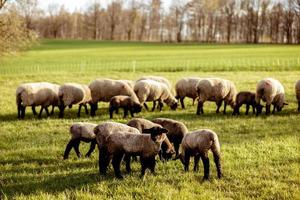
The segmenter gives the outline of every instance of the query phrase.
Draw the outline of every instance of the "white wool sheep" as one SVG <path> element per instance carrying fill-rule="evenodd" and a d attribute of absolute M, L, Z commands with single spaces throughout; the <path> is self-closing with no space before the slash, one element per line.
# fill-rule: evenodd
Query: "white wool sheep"
<path fill-rule="evenodd" d="M 272 114 L 273 113 L 274 115 L 275 111 L 276 108 L 278 112 L 281 111 L 284 106 L 284 105 L 288 105 L 285 101 L 285 93 L 284 88 L 281 83 L 277 80 L 272 78 L 267 78 L 258 82 L 256 90 L 256 101 L 257 105 L 260 105 L 260 100 L 262 100 L 267 103 L 266 104 L 266 114 L 270 114 L 270 108 L 272 103 L 274 107 Z M 261 109 L 257 109 L 256 115 L 260 114 L 261 113 Z"/>
<path fill-rule="evenodd" d="M 83 84 L 71 83 L 66 83 L 59 88 L 59 104 L 60 112 L 59 117 L 62 118 L 64 114 L 64 111 L 67 106 L 70 108 L 75 104 L 79 104 L 79 107 L 77 115 L 79 118 L 80 116 L 81 107 L 84 106 L 86 114 L 88 114 L 88 110 L 87 105 L 91 100 L 91 92 L 88 86 Z"/>
<path fill-rule="evenodd" d="M 295 85 L 296 99 L 297 97 L 298 105 L 298 110 L 300 113 L 300 80 L 298 80 Z"/>
<path fill-rule="evenodd" d="M 33 113 L 36 114 L 35 107 L 36 106 L 41 106 L 41 109 L 39 115 L 40 118 L 43 110 L 44 108 L 47 112 L 47 116 L 50 116 L 48 108 L 51 104 L 53 106 L 52 113 L 53 115 L 53 112 L 54 106 L 58 106 L 58 95 L 59 85 L 46 82 L 38 82 L 36 83 L 28 83 L 22 84 L 16 88 L 16 101 L 18 112 L 18 118 L 24 118 L 25 116 L 25 110 L 27 106 L 32 106 Z"/>
<path fill-rule="evenodd" d="M 110 135 L 107 139 L 107 146 L 108 146 L 107 150 L 108 158 L 108 163 L 112 157 L 112 162 L 115 174 L 116 177 L 121 179 L 123 178 L 120 171 L 120 163 L 124 155 L 124 154 L 131 155 L 139 155 L 142 167 L 141 174 L 143 176 L 145 175 L 145 171 L 148 167 L 153 174 L 155 171 L 155 157 L 158 153 L 160 149 L 161 143 L 165 140 L 166 136 L 164 133 L 167 133 L 167 130 L 162 128 L 155 127 L 153 128 L 144 130 L 145 133 L 151 133 L 149 134 L 137 134 L 124 131 L 117 132 Z"/>
<path fill-rule="evenodd" d="M 192 77 L 188 77 L 186 78 L 181 79 L 176 83 L 175 87 L 176 93 L 176 99 L 180 99 L 181 105 L 184 110 L 185 108 L 184 101 L 185 97 L 188 97 L 192 99 L 193 101 L 193 106 L 195 101 L 195 100 L 198 96 L 196 88 L 197 88 L 197 85 L 201 79 L 202 78 Z"/>
<path fill-rule="evenodd" d="M 103 122 L 94 128 L 94 133 L 95 133 L 99 151 L 99 168 L 100 174 L 106 174 L 107 169 L 109 162 L 107 155 L 107 137 L 112 134 L 120 131 L 124 131 L 132 133 L 140 134 L 139 130 L 121 123 L 113 122 Z M 126 168 L 127 166 L 129 164 L 126 164 Z"/>
<path fill-rule="evenodd" d="M 222 178 L 222 172 L 220 154 L 220 145 L 217 134 L 211 130 L 207 129 L 203 129 L 201 130 L 197 130 L 187 134 L 184 137 L 180 148 L 180 152 L 179 157 L 184 166 L 185 171 L 188 171 L 190 158 L 192 156 L 194 156 L 194 171 L 198 171 L 198 163 L 201 156 L 204 167 L 204 179 L 209 179 L 209 162 L 208 151 L 211 150 L 213 154 L 215 163 L 217 170 L 218 178 Z"/>
<path fill-rule="evenodd" d="M 90 148 L 86 155 L 86 157 L 90 157 L 91 153 L 94 151 L 96 143 L 96 136 L 94 133 L 94 128 L 98 125 L 96 124 L 79 122 L 77 123 L 72 124 L 70 128 L 71 138 L 66 147 L 64 155 L 64 159 L 68 159 L 69 153 L 73 147 L 79 159 L 80 156 L 81 158 L 81 154 L 79 150 L 79 145 L 81 141 L 83 141 L 91 144 Z"/>
<path fill-rule="evenodd" d="M 197 115 L 203 114 L 203 105 L 205 101 L 211 101 L 216 102 L 217 108 L 216 112 L 218 113 L 223 101 L 224 101 L 224 110 L 223 112 L 225 115 L 226 111 L 226 107 L 228 103 L 232 108 L 234 108 L 237 91 L 235 86 L 233 82 L 230 81 L 225 79 L 215 78 L 202 78 L 197 85 L 198 100 Z"/>
<path fill-rule="evenodd" d="M 152 110 L 153 112 L 156 106 L 155 103 L 157 100 L 159 103 L 160 111 L 162 110 L 163 104 L 162 102 L 164 102 L 168 105 L 169 105 L 172 110 L 175 110 L 177 107 L 177 101 L 175 97 L 172 94 L 166 85 L 166 84 L 151 80 L 141 80 L 136 83 L 134 87 L 134 90 L 142 106 L 144 104 L 147 109 L 147 107 L 145 103 L 147 101 L 153 101 L 154 103 Z"/>
<path fill-rule="evenodd" d="M 168 130 L 167 136 L 170 141 L 170 142 L 174 144 L 174 147 L 176 154 L 177 157 L 179 152 L 179 147 L 181 143 L 184 136 L 188 133 L 188 129 L 187 128 L 183 123 L 172 119 L 162 118 L 157 118 L 150 121 L 160 125 L 164 128 Z M 166 156 L 168 156 L 168 154 L 166 154 L 166 148 L 164 144 L 162 146 L 162 155 L 164 159 L 170 159 Z"/>
<path fill-rule="evenodd" d="M 91 91 L 92 100 L 91 103 L 91 116 L 95 116 L 96 112 L 98 108 L 98 102 L 109 102 L 112 97 L 119 95 L 124 95 L 129 96 L 133 98 L 135 102 L 139 102 L 137 97 L 130 85 L 126 81 L 122 80 L 102 79 L 97 79 L 90 83 L 89 87 Z"/>

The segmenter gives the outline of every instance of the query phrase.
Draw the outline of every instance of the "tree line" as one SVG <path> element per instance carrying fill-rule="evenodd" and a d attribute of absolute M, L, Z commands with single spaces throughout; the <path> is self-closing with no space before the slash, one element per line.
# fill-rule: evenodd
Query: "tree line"
<path fill-rule="evenodd" d="M 107 5 L 102 5 L 101 1 L 92 1 L 86 9 L 78 11 L 68 11 L 65 7 L 52 4 L 45 10 L 39 10 L 37 0 L 20 0 L 15 3 L 7 4 L 8 9 L 0 12 L 0 32 L 3 28 L 3 20 L 13 20 L 8 16 L 17 15 L 26 33 L 30 34 L 35 33 L 41 38 L 76 39 L 110 40 L 129 41 L 170 42 L 195 42 L 218 43 L 293 43 L 300 44 L 300 0 L 286 0 L 282 1 L 266 0 L 173 0 L 168 9 L 163 5 L 163 1 L 159 0 L 113 0 Z"/>

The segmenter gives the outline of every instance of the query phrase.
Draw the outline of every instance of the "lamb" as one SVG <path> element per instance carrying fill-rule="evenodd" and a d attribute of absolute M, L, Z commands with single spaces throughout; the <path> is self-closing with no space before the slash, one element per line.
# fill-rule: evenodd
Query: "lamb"
<path fill-rule="evenodd" d="M 174 144 L 174 147 L 176 154 L 177 157 L 179 153 L 179 147 L 181 143 L 183 138 L 188 132 L 188 130 L 186 126 L 181 122 L 175 120 L 164 118 L 157 118 L 150 121 L 160 125 L 164 128 L 168 130 L 167 136 L 170 141 L 170 142 Z M 162 146 L 162 157 L 165 159 L 169 159 L 168 154 L 166 154 L 166 146 L 164 143 Z"/>
<path fill-rule="evenodd" d="M 223 112 L 225 115 L 226 111 L 226 107 L 228 103 L 233 109 L 235 105 L 235 100 L 237 92 L 236 88 L 233 82 L 230 81 L 225 79 L 215 78 L 205 78 L 201 80 L 200 80 L 197 86 L 198 100 L 197 115 L 203 114 L 204 113 L 203 109 L 203 105 L 205 101 L 212 101 L 216 102 L 217 108 L 216 113 L 218 113 L 223 101 L 224 101 L 224 110 Z"/>
<path fill-rule="evenodd" d="M 255 93 L 247 91 L 242 91 L 237 94 L 235 104 L 233 115 L 238 115 L 240 114 L 239 110 L 240 108 L 243 104 L 246 104 L 246 110 L 245 114 L 248 115 L 249 110 L 250 106 L 252 106 L 253 114 L 255 114 L 255 110 L 257 106 L 260 109 L 258 110 L 262 109 L 262 105 L 256 104 L 255 97 Z"/>
<path fill-rule="evenodd" d="M 131 120 L 126 124 L 139 130 L 140 133 L 145 133 L 144 130 L 147 130 L 155 127 L 159 128 L 163 128 L 160 124 L 154 123 L 146 119 L 138 118 L 136 118 Z M 171 157 L 175 152 L 174 148 L 168 138 L 168 137 L 163 141 L 164 147 L 165 152 L 160 151 L 159 154 L 160 160 L 163 160 L 165 156 L 166 157 Z M 126 157 L 126 159 L 129 163 L 130 161 L 131 157 Z M 130 169 L 130 164 L 128 167 L 129 171 Z M 164 157 L 163 155 L 164 152 Z"/>
<path fill-rule="evenodd" d="M 178 104 L 176 99 L 166 85 L 166 84 L 151 80 L 141 80 L 136 83 L 134 87 L 134 92 L 136 93 L 140 103 L 146 107 L 146 109 L 148 109 L 147 105 L 144 103 L 147 101 L 152 101 L 154 102 L 153 106 L 152 111 L 154 111 L 156 106 L 156 101 L 160 102 L 159 103 L 159 108 L 161 112 L 163 105 L 162 101 L 163 102 L 164 102 L 168 105 L 169 105 L 172 110 L 176 110 Z"/>
<path fill-rule="evenodd" d="M 95 133 L 99 151 L 99 170 L 100 174 L 106 174 L 107 169 L 109 162 L 107 154 L 107 140 L 108 136 L 112 134 L 117 132 L 122 131 L 138 134 L 140 134 L 140 132 L 135 128 L 128 126 L 127 125 L 115 122 L 105 122 L 100 124 L 94 128 L 94 133 Z M 129 165 L 127 161 L 126 163 L 126 167 L 128 170 L 130 166 Z"/>
<path fill-rule="evenodd" d="M 182 109 L 185 109 L 184 101 L 185 97 L 187 97 L 192 98 L 193 102 L 193 106 L 195 101 L 195 100 L 198 96 L 197 91 L 196 89 L 197 85 L 201 79 L 202 78 L 192 77 L 187 77 L 189 78 L 184 78 L 179 80 L 176 84 L 175 86 L 176 94 L 176 99 L 180 99 Z"/>
<path fill-rule="evenodd" d="M 113 117 L 113 113 L 116 109 L 117 112 L 119 108 L 123 108 L 124 110 L 124 118 L 126 118 L 128 114 L 128 110 L 133 118 L 134 117 L 134 113 L 138 113 L 141 112 L 142 107 L 139 102 L 135 102 L 133 98 L 128 96 L 122 95 L 117 95 L 119 96 L 115 96 L 110 100 L 109 109 L 110 116 L 111 120 Z"/>
<path fill-rule="evenodd" d="M 79 145 L 81 141 L 83 141 L 87 143 L 91 143 L 90 148 L 86 155 L 84 156 L 89 157 L 90 157 L 95 148 L 96 144 L 96 136 L 94 133 L 94 129 L 97 125 L 96 124 L 79 122 L 80 123 L 74 123 L 70 128 L 71 138 L 69 142 L 66 147 L 64 155 L 64 159 L 68 159 L 69 154 L 73 146 L 78 158 L 82 157 L 81 156 L 81 154 L 79 150 Z"/>
<path fill-rule="evenodd" d="M 91 91 L 92 100 L 91 103 L 91 116 L 95 116 L 96 115 L 96 111 L 98 108 L 98 102 L 101 101 L 105 102 L 109 102 L 112 97 L 119 95 L 125 95 L 129 96 L 133 98 L 135 102 L 138 102 L 138 99 L 136 95 L 131 87 L 128 83 L 127 81 L 107 79 L 97 79 L 90 83 L 89 87 Z"/>
<path fill-rule="evenodd" d="M 273 109 L 272 113 L 274 114 L 275 112 L 275 108 L 279 113 L 285 105 L 289 105 L 285 102 L 285 93 L 284 88 L 281 83 L 277 80 L 272 78 L 267 78 L 258 82 L 256 90 L 256 104 L 260 106 L 260 102 L 261 98 L 265 103 L 266 101 L 266 114 L 269 115 L 270 113 L 271 104 L 273 104 Z M 262 113 L 262 109 L 257 108 L 256 116 L 257 114 L 257 116 Z"/>
<path fill-rule="evenodd" d="M 222 172 L 220 154 L 220 145 L 217 134 L 211 130 L 207 129 L 203 129 L 201 130 L 197 130 L 192 132 L 185 135 L 182 141 L 180 152 L 179 156 L 176 158 L 179 158 L 184 166 L 185 171 L 189 171 L 189 165 L 190 157 L 194 155 L 194 171 L 198 171 L 198 166 L 199 158 L 201 157 L 204 167 L 204 175 L 203 179 L 205 180 L 209 179 L 209 162 L 208 151 L 211 150 L 213 154 L 214 158 L 215 166 L 216 164 L 218 178 L 222 178 Z"/>
<path fill-rule="evenodd" d="M 141 176 L 144 176 L 147 168 L 149 168 L 153 174 L 155 171 L 155 157 L 158 153 L 160 149 L 161 144 L 167 136 L 163 133 L 167 133 L 167 130 L 162 128 L 156 127 L 152 127 L 154 128 L 144 130 L 145 133 L 151 133 L 149 134 L 137 134 L 124 131 L 117 132 L 112 134 L 107 138 L 108 154 L 108 160 L 112 159 L 112 163 L 114 170 L 116 178 L 123 179 L 120 169 L 120 164 L 124 154 L 131 155 L 139 155 L 141 163 Z"/>
<path fill-rule="evenodd" d="M 300 80 L 298 80 L 295 85 L 296 99 L 297 97 L 298 105 L 298 110 L 300 113 Z"/>
<path fill-rule="evenodd" d="M 35 83 L 28 83 L 22 84 L 16 88 L 16 101 L 18 113 L 18 118 L 24 119 L 25 115 L 25 111 L 27 106 L 31 106 L 32 108 L 33 114 L 36 115 L 35 107 L 37 106 L 41 106 L 41 111 L 40 109 L 39 117 L 41 117 L 43 109 L 45 109 L 48 117 L 50 114 L 48 108 L 51 104 L 52 106 L 52 110 L 51 114 L 53 114 L 55 105 L 56 106 L 58 106 L 58 93 L 59 85 L 46 82 L 39 82 Z"/>
<path fill-rule="evenodd" d="M 79 107 L 77 115 L 79 118 L 82 106 L 84 106 L 85 110 L 85 113 L 88 114 L 88 111 L 87 104 L 91 102 L 91 92 L 88 86 L 83 84 L 71 83 L 66 83 L 59 88 L 59 95 L 58 93 L 59 99 L 59 107 L 60 111 L 59 118 L 63 118 L 64 114 L 64 111 L 67 106 L 70 108 L 75 104 L 79 104 Z"/>

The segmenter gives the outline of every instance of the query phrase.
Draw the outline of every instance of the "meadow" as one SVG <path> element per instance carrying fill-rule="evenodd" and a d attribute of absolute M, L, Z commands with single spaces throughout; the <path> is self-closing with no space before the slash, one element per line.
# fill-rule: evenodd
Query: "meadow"
<path fill-rule="evenodd" d="M 0 199 L 203 199 L 300 199 L 300 136 L 299 115 L 296 111 L 297 106 L 295 97 L 294 86 L 300 75 L 300 65 L 298 61 L 300 54 L 300 46 L 274 45 L 233 45 L 133 43 L 78 41 L 59 41 L 47 40 L 23 53 L 0 58 Z M 158 117 L 167 117 L 184 122 L 190 131 L 207 127 L 218 134 L 221 145 L 224 178 L 220 180 L 216 178 L 216 172 L 211 153 L 210 158 L 211 180 L 202 182 L 203 170 L 201 161 L 199 172 L 184 172 L 181 161 L 157 162 L 156 176 L 148 172 L 144 179 L 140 178 L 140 163 L 133 162 L 133 173 L 125 175 L 125 180 L 115 180 L 112 167 L 106 176 L 99 176 L 98 171 L 98 149 L 93 153 L 91 158 L 77 159 L 73 150 L 68 161 L 62 159 L 65 146 L 70 139 L 69 130 L 70 123 L 81 121 L 99 123 L 109 120 L 107 104 L 102 102 L 95 118 L 82 114 L 81 118 L 76 117 L 77 105 L 65 112 L 65 119 L 58 119 L 58 110 L 51 118 L 36 119 L 27 108 L 25 120 L 18 120 L 15 102 L 15 89 L 20 83 L 27 82 L 46 81 L 60 84 L 67 82 L 89 83 L 96 78 L 130 79 L 135 80 L 142 76 L 151 74 L 165 77 L 174 83 L 181 78 L 189 76 L 211 77 L 216 76 L 232 80 L 236 85 L 238 90 L 254 90 L 258 81 L 266 77 L 273 77 L 281 81 L 285 88 L 289 105 L 276 115 L 255 117 L 254 115 L 244 116 L 244 107 L 240 116 L 231 116 L 231 108 L 226 115 L 215 113 L 215 103 L 205 103 L 203 116 L 196 116 L 196 106 L 192 106 L 191 100 L 187 100 L 187 109 L 172 111 L 165 105 L 162 112 L 148 112 L 144 110 L 136 116 L 151 119 Z M 125 123 L 130 119 L 122 119 L 122 113 L 115 116 L 114 121 Z M 86 152 L 89 146 L 82 143 L 80 149 L 82 153 Z"/>

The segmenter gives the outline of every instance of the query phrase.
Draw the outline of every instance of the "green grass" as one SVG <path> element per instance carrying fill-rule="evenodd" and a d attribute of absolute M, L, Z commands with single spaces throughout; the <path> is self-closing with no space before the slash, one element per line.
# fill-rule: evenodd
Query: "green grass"
<path fill-rule="evenodd" d="M 294 91 L 294 84 L 299 78 L 299 72 L 296 67 L 293 71 L 276 71 L 269 72 L 264 70 L 246 71 L 236 69 L 232 71 L 184 72 L 125 72 L 91 71 L 73 72 L 29 73 L 0 75 L 0 187 L 0 199 L 151 199 L 300 199 L 300 147 L 300 136 L 299 115 L 296 111 L 296 101 Z M 148 118 L 166 117 L 182 121 L 186 124 L 189 130 L 209 128 L 217 132 L 221 145 L 224 177 L 221 181 L 216 178 L 216 172 L 211 154 L 211 181 L 202 182 L 203 168 L 200 162 L 200 171 L 196 173 L 192 172 L 184 173 L 182 164 L 178 161 L 172 161 L 165 163 L 159 162 L 156 169 L 157 175 L 147 174 L 144 179 L 139 178 L 140 172 L 140 163 L 133 163 L 133 173 L 125 176 L 123 181 L 115 180 L 112 168 L 106 177 L 99 176 L 97 162 L 98 149 L 95 151 L 91 159 L 77 159 L 73 150 L 68 161 L 62 161 L 63 152 L 70 136 L 68 132 L 69 127 L 73 122 L 84 121 L 98 123 L 108 120 L 107 104 L 101 102 L 100 109 L 95 118 L 83 115 L 80 119 L 76 118 L 76 106 L 71 110 L 67 110 L 63 120 L 57 118 L 57 110 L 54 117 L 37 120 L 32 115 L 30 109 L 27 109 L 26 119 L 22 121 L 16 119 L 15 89 L 21 82 L 46 81 L 57 83 L 71 82 L 88 83 L 96 78 L 105 77 L 134 80 L 146 74 L 150 74 L 164 76 L 174 83 L 182 77 L 191 76 L 209 77 L 214 76 L 226 78 L 234 81 L 239 90 L 254 90 L 258 81 L 265 77 L 274 77 L 281 81 L 286 89 L 288 105 L 281 113 L 267 117 L 263 115 L 259 117 L 242 115 L 238 117 L 232 117 L 230 108 L 227 115 L 215 114 L 215 103 L 205 103 L 205 115 L 196 117 L 196 107 L 188 100 L 186 110 L 179 109 L 174 112 L 165 106 L 163 112 L 148 112 L 144 111 L 136 116 Z M 205 51 L 209 49 L 224 51 L 238 48 L 247 49 L 246 45 L 219 46 L 175 45 L 160 46 L 160 44 L 118 43 L 103 42 L 98 45 L 90 42 L 82 42 L 82 48 L 77 50 L 79 42 L 47 41 L 47 43 L 34 48 L 15 59 L 7 62 L 19 62 L 23 60 L 25 66 L 35 62 L 37 57 L 43 61 L 45 67 L 53 61 L 53 56 L 61 51 L 74 51 L 75 55 L 68 54 L 54 61 L 66 64 L 80 58 L 82 51 L 87 55 L 94 49 L 102 50 L 107 49 L 113 54 L 113 48 L 117 52 L 133 48 L 136 52 L 139 47 L 148 52 L 158 48 L 171 48 L 170 54 L 165 52 L 155 55 L 157 60 L 164 58 L 175 63 L 176 48 L 201 49 L 195 51 Z M 128 56 L 113 55 L 115 60 L 134 58 L 132 50 L 128 52 Z M 253 48 L 271 49 L 280 47 L 261 45 L 259 46 L 248 46 L 249 52 Z M 126 123 L 121 114 L 116 116 L 115 121 Z M 88 149 L 88 145 L 81 143 L 81 152 L 85 153 Z M 279 48 L 296 49 L 300 46 L 282 46 Z M 298 52 L 290 51 L 291 56 L 297 56 Z M 275 50 L 270 52 L 274 57 L 278 57 Z M 99 59 L 94 53 L 92 58 Z M 254 60 L 255 50 L 251 54 Z M 188 58 L 189 53 L 182 55 Z M 144 53 L 143 60 L 148 57 Z M 60 49 L 55 51 L 55 45 Z M 262 56 L 257 52 L 257 58 Z M 264 50 L 267 55 L 269 50 Z M 289 59 L 289 54 L 284 55 Z"/>

